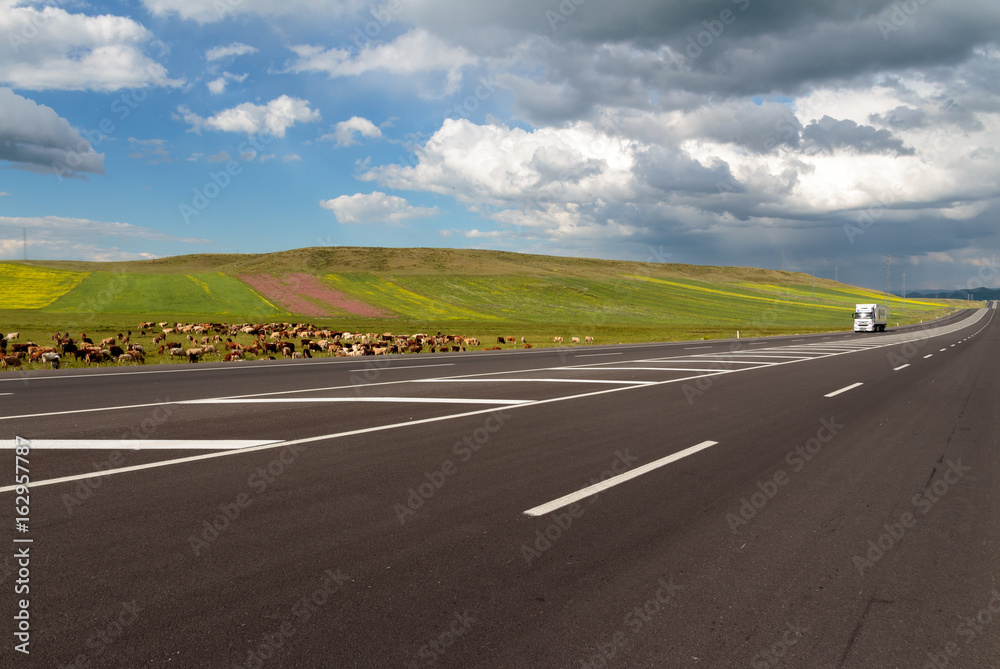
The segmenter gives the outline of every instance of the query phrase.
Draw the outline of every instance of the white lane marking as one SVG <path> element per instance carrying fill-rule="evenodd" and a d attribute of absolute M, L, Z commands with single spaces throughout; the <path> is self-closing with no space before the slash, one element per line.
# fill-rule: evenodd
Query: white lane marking
<path fill-rule="evenodd" d="M 933 356 L 933 354 L 929 354 L 922 357 L 925 359 L 929 358 Z"/>
<path fill-rule="evenodd" d="M 524 514 L 530 516 L 540 516 L 561 508 L 637 477 L 717 444 L 715 441 L 705 441 L 696 445 L 608 479 L 552 501 L 526 510 Z"/>
<path fill-rule="evenodd" d="M 506 382 L 516 383 L 529 382 L 574 383 L 617 384 L 638 385 L 649 385 L 657 383 L 650 381 L 615 380 L 571 379 L 547 378 L 519 378 L 513 379 L 509 378 L 503 379 L 489 378 L 491 379 L 475 378 L 461 378 L 457 379 L 423 379 L 411 381 L 414 383 L 454 383 L 477 382 L 487 383 Z"/>
<path fill-rule="evenodd" d="M 893 371 L 898 371 L 910 366 L 910 364 L 908 363 L 897 367 L 893 368 Z"/>
<path fill-rule="evenodd" d="M 530 403 L 534 400 L 494 399 L 432 398 L 422 397 L 316 397 L 294 398 L 281 397 L 283 398 L 226 398 L 187 400 L 175 402 L 179 404 L 238 404 L 261 403 L 320 403 L 325 402 L 360 403 L 418 403 L 441 404 L 485 404 L 512 405 Z"/>
<path fill-rule="evenodd" d="M 863 385 L 861 381 L 847 386 L 840 389 L 824 395 L 825 398 L 833 397 L 840 394 L 848 391 Z"/>
<path fill-rule="evenodd" d="M 583 371 L 587 372 L 600 371 L 676 371 L 703 372 L 734 371 L 736 370 L 722 370 L 719 368 L 703 369 L 687 368 L 665 367 L 604 367 L 599 370 L 592 368 L 560 367 L 562 368 L 553 368 L 557 371 Z M 766 365 L 772 363 L 762 363 Z"/>
<path fill-rule="evenodd" d="M 433 367 L 452 366 L 456 363 L 440 363 L 438 364 L 414 365 L 403 365 L 399 366 L 387 365 L 378 365 L 365 369 L 351 369 L 346 371 L 353 372 L 365 372 L 378 371 L 401 370 Z"/>
<path fill-rule="evenodd" d="M 714 348 L 711 346 L 697 346 L 695 347 L 686 347 L 682 350 L 692 350 L 707 349 Z"/>
<path fill-rule="evenodd" d="M 794 359 L 801 360 L 814 359 L 810 356 L 794 355 L 784 355 L 769 353 L 741 352 L 732 352 L 734 353 L 705 354 L 705 358 L 730 355 L 736 355 L 746 357 L 760 358 L 777 359 Z"/>
<path fill-rule="evenodd" d="M 0 416 L 0 420 L 9 420 L 25 418 L 32 418 L 83 413 L 138 408 L 155 407 L 175 403 L 168 401 L 129 405 L 121 405 L 72 410 L 56 411 L 40 413 L 8 416 Z"/>
<path fill-rule="evenodd" d="M 0 393 L 0 396 L 6 396 L 13 395 L 13 393 Z"/>
<path fill-rule="evenodd" d="M 655 362 L 671 363 L 682 363 L 701 364 L 710 363 L 731 364 L 754 365 L 776 365 L 785 363 L 778 363 L 758 361 L 743 361 L 723 359 L 718 359 L 707 357 L 690 359 L 676 358 L 669 358 L 642 360 L 634 361 L 638 362 L 657 363 Z"/>
<path fill-rule="evenodd" d="M 607 353 L 587 354 L 583 354 L 575 355 L 572 357 L 593 357 L 604 356 L 623 355 L 623 352 L 615 352 L 611 353 Z"/>
<path fill-rule="evenodd" d="M 31 450 L 45 449 L 50 450 L 60 449 L 75 450 L 224 450 L 241 449 L 278 443 L 283 440 L 217 440 L 117 439 L 29 439 Z M 0 440 L 0 449 L 15 449 L 16 440 Z"/>
<path fill-rule="evenodd" d="M 945 352 L 946 350 L 946 348 L 943 348 L 938 351 L 940 352 Z"/>
<path fill-rule="evenodd" d="M 28 488 L 86 479 L 96 475 L 105 476 L 192 462 L 220 457 L 323 441 L 443 421 L 486 414 L 492 414 L 504 417 L 503 411 L 510 411 L 529 406 L 567 401 L 632 390 L 635 386 L 622 386 L 613 388 L 541 400 L 532 403 L 500 408 L 488 408 L 447 415 L 357 429 L 343 432 L 320 435 L 237 450 L 220 451 L 181 458 L 80 474 L 53 479 L 33 481 Z M 655 382 L 649 385 L 664 385 L 702 378 L 706 375 L 700 375 Z M 15 491 L 17 485 L 0 487 L 0 493 Z"/>

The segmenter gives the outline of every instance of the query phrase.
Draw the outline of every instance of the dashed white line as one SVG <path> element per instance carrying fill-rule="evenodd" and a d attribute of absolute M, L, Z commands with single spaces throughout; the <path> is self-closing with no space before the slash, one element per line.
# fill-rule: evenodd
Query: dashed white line
<path fill-rule="evenodd" d="M 714 441 L 705 441 L 696 445 L 621 474 L 596 484 L 592 485 L 549 502 L 526 510 L 524 514 L 530 516 L 541 516 L 620 484 L 705 449 L 719 443 Z"/>
<path fill-rule="evenodd" d="M 929 358 L 933 356 L 933 354 L 928 354 L 922 357 L 925 359 Z"/>
<path fill-rule="evenodd" d="M 894 368 L 893 367 L 893 371 L 898 371 L 910 366 L 910 365 L 911 364 L 907 363 Z"/>
<path fill-rule="evenodd" d="M 840 394 L 848 391 L 863 385 L 861 381 L 847 386 L 840 389 L 824 395 L 825 398 L 833 397 Z"/>

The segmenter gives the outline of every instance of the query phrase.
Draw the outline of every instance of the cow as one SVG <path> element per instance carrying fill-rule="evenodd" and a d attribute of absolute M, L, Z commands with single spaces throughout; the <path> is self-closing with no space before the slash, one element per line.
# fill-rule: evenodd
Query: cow
<path fill-rule="evenodd" d="M 12 332 L 7 334 L 4 338 L 5 341 L 13 341 L 18 339 L 19 337 L 19 332 Z"/>
<path fill-rule="evenodd" d="M 553 343 L 560 344 L 563 342 L 563 338 L 560 336 L 555 336 L 553 339 Z"/>
<path fill-rule="evenodd" d="M 505 344 L 505 338 L 502 336 L 498 336 L 497 339 L 497 343 L 502 345 Z"/>
<path fill-rule="evenodd" d="M 18 367 L 22 365 L 20 358 L 13 356 L 2 356 L 0 359 L 0 368 L 5 368 L 9 366 Z"/>
<path fill-rule="evenodd" d="M 516 338 L 512 336 L 507 336 L 506 339 L 506 343 L 512 344 L 516 343 Z"/>
<path fill-rule="evenodd" d="M 593 344 L 595 339 L 591 336 L 586 336 L 584 340 L 586 344 Z"/>
<path fill-rule="evenodd" d="M 580 338 L 575 336 L 573 337 L 571 337 L 571 343 L 575 344 L 579 344 L 580 342 Z"/>

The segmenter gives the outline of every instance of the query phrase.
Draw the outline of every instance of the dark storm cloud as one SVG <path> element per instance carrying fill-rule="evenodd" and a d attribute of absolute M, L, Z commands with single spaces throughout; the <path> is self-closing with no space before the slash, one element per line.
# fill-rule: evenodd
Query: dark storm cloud
<path fill-rule="evenodd" d="M 10 162 L 13 167 L 39 172 L 53 173 L 63 176 L 78 176 L 82 173 L 104 174 L 104 156 L 95 151 L 90 141 L 85 139 L 52 109 L 16 94 L 10 88 L 0 88 L 0 160 Z"/>
<path fill-rule="evenodd" d="M 878 130 L 868 125 L 860 125 L 850 120 L 837 120 L 827 116 L 804 127 L 802 137 L 807 150 L 831 153 L 837 149 L 844 148 L 850 149 L 858 153 L 891 153 L 897 155 L 912 155 L 916 152 L 911 148 L 904 146 L 902 140 L 897 138 L 888 130 Z"/>

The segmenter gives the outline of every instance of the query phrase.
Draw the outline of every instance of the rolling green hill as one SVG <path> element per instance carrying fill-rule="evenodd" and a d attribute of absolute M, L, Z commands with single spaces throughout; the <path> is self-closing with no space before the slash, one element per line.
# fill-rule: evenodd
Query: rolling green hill
<path fill-rule="evenodd" d="M 254 255 L 201 254 L 131 262 L 30 261 L 0 263 L 0 294 L 6 295 L 6 309 L 0 310 L 0 330 L 25 329 L 122 328 L 146 320 L 235 322 L 306 321 L 343 329 L 411 331 L 450 330 L 486 338 L 496 334 L 530 334 L 537 341 L 557 336 L 592 334 L 606 342 L 720 337 L 816 331 L 849 329 L 855 302 L 889 302 L 892 322 L 906 323 L 933 318 L 969 303 L 927 299 L 907 300 L 799 273 L 739 267 L 720 267 L 572 258 L 477 250 L 323 247 Z"/>

